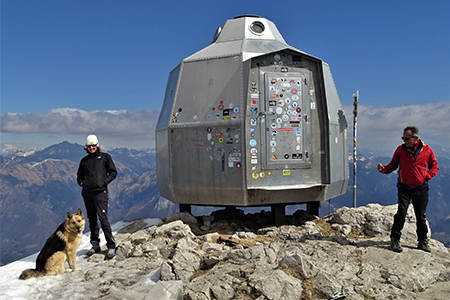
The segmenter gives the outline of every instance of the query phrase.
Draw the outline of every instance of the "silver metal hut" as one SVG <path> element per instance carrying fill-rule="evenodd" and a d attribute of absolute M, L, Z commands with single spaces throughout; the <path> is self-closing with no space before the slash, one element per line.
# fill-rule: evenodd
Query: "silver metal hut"
<path fill-rule="evenodd" d="M 162 196 L 180 205 L 180 209 L 189 211 L 191 205 L 242 207 L 251 206 L 271 206 L 278 224 L 284 222 L 285 205 L 307 203 L 310 211 L 318 215 L 319 202 L 344 194 L 348 183 L 348 156 L 347 123 L 328 64 L 287 44 L 273 22 L 258 16 L 241 16 L 227 21 L 224 25 L 218 28 L 210 45 L 185 59 L 170 72 L 163 105 L 156 128 L 157 172 L 158 187 Z"/>

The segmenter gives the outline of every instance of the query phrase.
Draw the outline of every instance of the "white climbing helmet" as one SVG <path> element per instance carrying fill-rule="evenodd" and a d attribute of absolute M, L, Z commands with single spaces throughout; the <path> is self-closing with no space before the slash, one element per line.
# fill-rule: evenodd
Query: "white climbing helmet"
<path fill-rule="evenodd" d="M 93 145 L 97 146 L 98 144 L 98 140 L 97 136 L 92 134 L 93 135 L 88 135 L 86 141 L 86 146 Z"/>

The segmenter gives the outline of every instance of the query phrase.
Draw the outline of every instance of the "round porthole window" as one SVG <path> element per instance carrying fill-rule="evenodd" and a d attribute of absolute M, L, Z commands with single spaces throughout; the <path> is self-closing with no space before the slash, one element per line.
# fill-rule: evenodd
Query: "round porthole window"
<path fill-rule="evenodd" d="M 250 25 L 250 29 L 254 34 L 258 34 L 259 35 L 263 33 L 265 29 L 265 26 L 259 21 L 255 21 Z"/>

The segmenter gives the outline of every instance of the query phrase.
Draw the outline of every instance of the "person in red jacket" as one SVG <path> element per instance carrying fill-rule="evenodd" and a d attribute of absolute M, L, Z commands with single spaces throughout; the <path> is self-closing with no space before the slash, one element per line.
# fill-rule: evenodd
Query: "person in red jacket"
<path fill-rule="evenodd" d="M 377 169 L 384 174 L 388 174 L 395 171 L 399 166 L 397 187 L 398 191 L 398 208 L 391 231 L 391 241 L 390 246 L 393 251 L 398 252 L 402 252 L 402 248 L 400 245 L 401 231 L 404 225 L 408 207 L 411 201 L 413 205 L 416 218 L 416 231 L 418 239 L 418 249 L 430 252 L 427 235 L 428 231 L 426 220 L 426 209 L 428 202 L 428 181 L 436 175 L 439 169 L 435 156 L 431 148 L 422 141 L 419 137 L 419 131 L 417 127 L 409 126 L 404 129 L 402 139 L 405 143 L 401 145 L 395 151 L 391 161 L 388 165 L 378 164 Z"/>

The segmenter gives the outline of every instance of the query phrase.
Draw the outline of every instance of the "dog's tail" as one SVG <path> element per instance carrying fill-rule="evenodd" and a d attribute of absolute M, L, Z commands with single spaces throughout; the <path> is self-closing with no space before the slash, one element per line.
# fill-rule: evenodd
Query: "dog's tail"
<path fill-rule="evenodd" d="M 46 271 L 45 270 L 27 269 L 28 270 L 24 270 L 19 277 L 19 279 L 24 280 L 35 277 L 41 277 L 46 275 Z"/>

